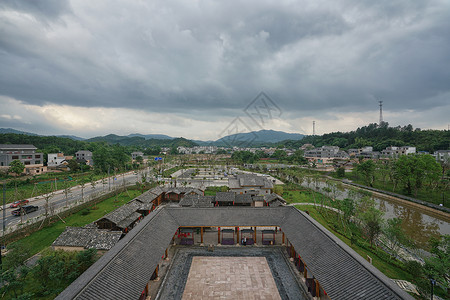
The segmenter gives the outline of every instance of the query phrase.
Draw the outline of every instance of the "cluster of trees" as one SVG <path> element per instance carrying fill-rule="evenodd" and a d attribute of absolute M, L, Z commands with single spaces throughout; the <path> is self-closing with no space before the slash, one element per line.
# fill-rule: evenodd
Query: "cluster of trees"
<path fill-rule="evenodd" d="M 282 142 L 282 145 L 291 148 L 297 148 L 305 144 L 312 144 L 317 147 L 327 145 L 338 146 L 345 149 L 356 148 L 360 148 L 366 146 L 372 146 L 375 151 L 380 151 L 390 146 L 398 146 L 411 145 L 416 147 L 418 151 L 424 151 L 433 152 L 439 150 L 448 149 L 450 140 L 450 130 L 422 130 L 419 128 L 414 129 L 412 125 L 392 127 L 390 127 L 386 121 L 381 127 L 374 123 L 357 129 L 357 130 L 349 132 L 337 132 L 326 134 L 319 136 L 307 136 L 298 141 L 288 141 Z"/>
<path fill-rule="evenodd" d="M 97 258 L 97 254 L 95 249 L 91 249 L 78 252 L 75 251 L 49 250 L 44 251 L 35 265 L 31 267 L 27 266 L 24 262 L 31 254 L 28 246 L 16 243 L 8 247 L 8 253 L 4 260 L 4 268 L 2 274 L 4 284 L 0 290 L 3 296 L 7 295 L 11 298 L 18 299 L 34 299 L 37 297 L 54 297 L 61 292 L 82 273 L 94 263 Z"/>
<path fill-rule="evenodd" d="M 399 186 L 403 187 L 407 194 L 417 196 L 417 192 L 424 187 L 434 190 L 444 183 L 446 189 L 448 185 L 448 181 L 442 180 L 443 170 L 442 166 L 436 161 L 434 157 L 428 154 L 416 154 L 414 155 L 403 155 L 394 160 L 379 160 L 375 162 L 372 160 L 361 161 L 356 167 L 356 171 L 362 178 L 367 186 L 372 186 L 377 179 L 385 185 L 388 181 L 392 183 L 394 191 Z"/>
<path fill-rule="evenodd" d="M 111 134 L 106 136 L 97 137 L 86 140 L 88 142 L 105 142 L 109 144 L 119 144 L 123 146 L 133 146 L 142 148 L 170 147 L 168 148 L 181 146 L 188 147 L 193 147 L 198 145 L 194 142 L 185 138 L 163 139 L 147 139 L 143 137 L 137 136 L 130 137 L 128 136 L 120 136 Z"/>

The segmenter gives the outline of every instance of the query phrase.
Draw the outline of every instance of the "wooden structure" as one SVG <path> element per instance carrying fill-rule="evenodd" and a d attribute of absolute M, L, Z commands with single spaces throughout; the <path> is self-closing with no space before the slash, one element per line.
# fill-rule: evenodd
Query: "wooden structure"
<path fill-rule="evenodd" d="M 254 230 L 252 229 L 242 229 L 241 231 L 240 229 L 241 237 L 241 245 L 252 245 L 255 243 L 254 236 Z M 245 239 L 245 243 L 244 241 Z"/>
<path fill-rule="evenodd" d="M 274 245 L 275 243 L 275 230 L 262 230 L 262 244 L 265 245 Z"/>
<path fill-rule="evenodd" d="M 193 245 L 194 243 L 194 230 L 191 228 L 180 228 L 178 236 L 181 239 L 180 244 L 181 245 Z"/>
<path fill-rule="evenodd" d="M 235 243 L 235 231 L 232 229 L 222 229 L 222 233 L 221 244 L 224 245 L 234 245 Z"/>

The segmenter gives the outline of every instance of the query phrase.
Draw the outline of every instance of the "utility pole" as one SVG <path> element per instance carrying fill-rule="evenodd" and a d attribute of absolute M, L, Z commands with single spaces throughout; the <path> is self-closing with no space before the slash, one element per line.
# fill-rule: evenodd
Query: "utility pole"
<path fill-rule="evenodd" d="M 378 101 L 379 103 L 380 110 L 379 115 L 380 113 L 379 118 L 379 125 L 377 126 L 381 127 L 383 124 L 382 109 L 382 105 L 383 101 L 380 100 Z"/>
<path fill-rule="evenodd" d="M 0 244 L 0 271 L 3 271 L 2 260 L 2 254 L 1 252 L 3 248 L 4 244 L 5 223 L 6 201 L 6 184 L 4 181 L 3 186 L 3 211 L 2 230 L 2 240 Z M 0 282 L 3 283 L 3 279 L 2 276 Z"/>
<path fill-rule="evenodd" d="M 110 176 L 110 167 L 108 164 L 108 191 L 112 190 L 111 189 Z"/>

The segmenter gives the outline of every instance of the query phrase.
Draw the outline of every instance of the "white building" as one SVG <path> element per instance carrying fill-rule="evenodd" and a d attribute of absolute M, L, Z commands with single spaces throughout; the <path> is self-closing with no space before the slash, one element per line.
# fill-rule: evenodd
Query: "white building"
<path fill-rule="evenodd" d="M 63 153 L 50 153 L 48 154 L 47 165 L 49 167 L 56 167 L 61 165 L 66 159 Z"/>

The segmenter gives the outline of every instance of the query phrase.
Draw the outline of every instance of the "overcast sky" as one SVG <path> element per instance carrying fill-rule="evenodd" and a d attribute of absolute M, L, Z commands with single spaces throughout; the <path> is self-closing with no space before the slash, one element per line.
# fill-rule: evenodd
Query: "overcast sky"
<path fill-rule="evenodd" d="M 0 5 L 0 126 L 43 134 L 70 134 L 86 137 L 108 134 L 157 133 L 194 139 L 216 140 L 237 117 L 247 126 L 238 125 L 240 131 L 266 129 L 312 134 L 312 122 L 316 120 L 316 134 L 353 130 L 360 126 L 378 122 L 379 116 L 378 100 L 383 100 L 383 119 L 394 126 L 410 124 L 425 129 L 447 129 L 450 119 L 450 1 L 405 0 L 291 1 L 161 1 L 45 0 L 33 1 L 1 0 Z M 245 109 L 261 92 L 265 92 L 273 113 L 263 124 L 245 113 Z"/>

